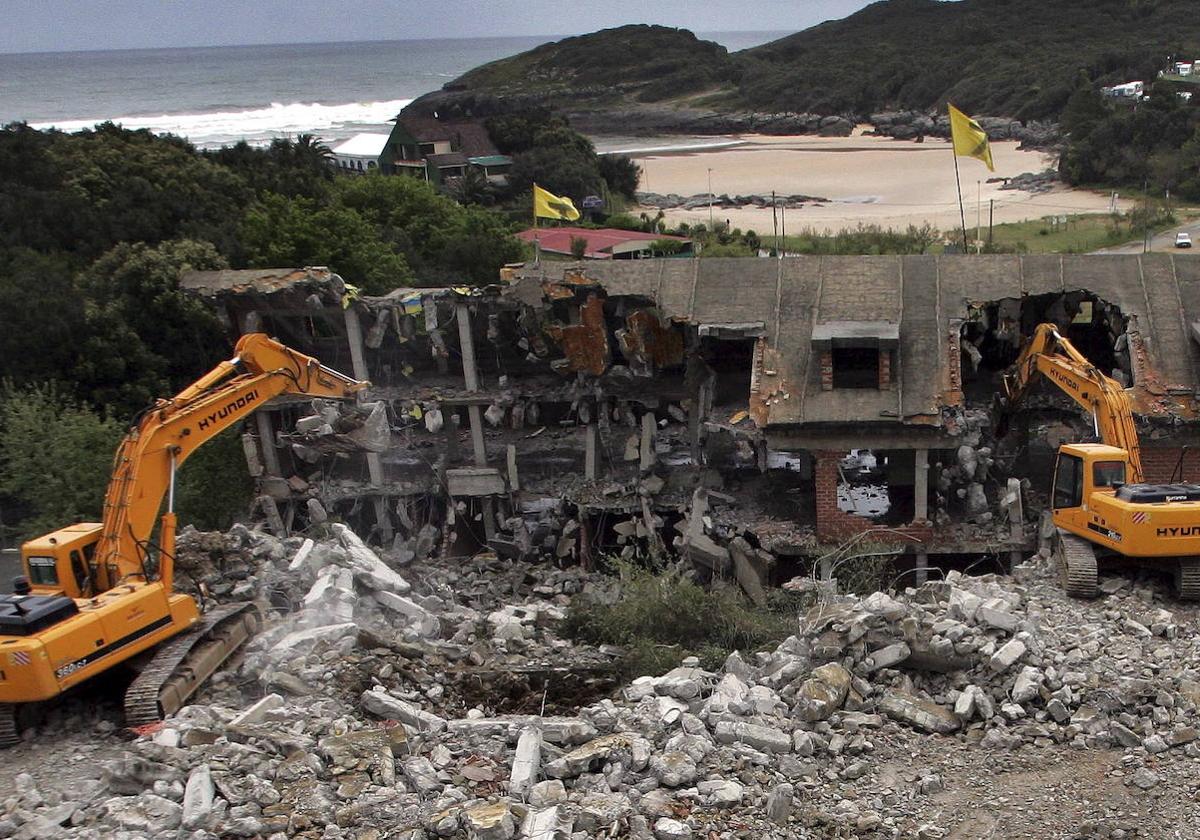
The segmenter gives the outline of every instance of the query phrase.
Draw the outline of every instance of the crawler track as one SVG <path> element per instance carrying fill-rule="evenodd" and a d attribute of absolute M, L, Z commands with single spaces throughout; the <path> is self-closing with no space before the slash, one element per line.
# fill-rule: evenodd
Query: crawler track
<path fill-rule="evenodd" d="M 178 710 L 186 700 L 253 632 L 257 624 L 258 610 L 251 604 L 232 604 L 211 610 L 204 615 L 199 625 L 161 646 L 150 661 L 126 691 L 124 704 L 126 724 L 131 727 L 153 723 Z"/>
<path fill-rule="evenodd" d="M 1088 599 L 1096 597 L 1098 593 L 1097 578 L 1097 564 L 1093 547 L 1085 540 L 1059 529 L 1056 552 L 1059 564 L 1060 578 L 1067 594 L 1072 597 Z"/>
<path fill-rule="evenodd" d="M 17 706 L 10 704 L 0 704 L 0 749 L 5 749 L 16 745 L 20 740 L 20 735 L 17 726 Z"/>
<path fill-rule="evenodd" d="M 1178 597 L 1183 600 L 1200 600 L 1200 558 L 1179 558 L 1175 579 Z"/>

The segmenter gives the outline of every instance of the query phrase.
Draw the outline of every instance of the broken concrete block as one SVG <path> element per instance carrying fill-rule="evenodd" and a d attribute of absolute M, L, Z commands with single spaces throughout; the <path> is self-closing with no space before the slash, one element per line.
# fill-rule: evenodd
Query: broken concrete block
<path fill-rule="evenodd" d="M 998 673 L 1006 670 L 1018 661 L 1025 653 L 1027 649 L 1024 643 L 1017 639 L 1012 639 L 994 653 L 989 664 L 992 669 Z"/>
<path fill-rule="evenodd" d="M 725 744 L 737 742 L 744 743 L 764 752 L 775 753 L 789 753 L 792 749 L 792 738 L 785 732 L 769 727 L 737 721 L 718 721 L 713 733 L 714 740 Z"/>
<path fill-rule="evenodd" d="M 299 433 L 303 434 L 312 433 L 319 433 L 322 428 L 327 425 L 324 417 L 320 415 L 313 415 L 298 419 L 295 424 L 295 430 Z"/>
<path fill-rule="evenodd" d="M 912 651 L 906 642 L 898 642 L 872 652 L 868 658 L 866 667 L 869 672 L 892 667 L 908 659 Z"/>
<path fill-rule="evenodd" d="M 521 825 L 520 836 L 523 840 L 567 840 L 571 835 L 573 826 L 572 821 L 560 813 L 559 807 L 554 806 L 537 809 L 532 809 L 527 812 Z"/>
<path fill-rule="evenodd" d="M 367 547 L 353 531 L 341 523 L 334 523 L 331 527 L 341 545 L 346 549 L 350 563 L 356 579 L 373 589 L 390 591 L 400 595 L 406 595 L 412 588 L 403 577 L 385 565 L 371 549 Z"/>
<path fill-rule="evenodd" d="M 282 696 L 275 694 L 269 694 L 256 702 L 233 719 L 230 724 L 231 728 L 239 727 L 261 722 L 269 712 L 282 707 L 285 701 Z"/>
<path fill-rule="evenodd" d="M 978 624 L 995 629 L 999 629 L 1011 633 L 1015 633 L 1019 627 L 1020 621 L 1019 617 L 1008 611 L 1008 605 L 1001 599 L 991 599 L 980 604 L 976 611 L 975 619 Z"/>
<path fill-rule="evenodd" d="M 968 591 L 957 587 L 952 587 L 949 596 L 948 615 L 961 621 L 973 622 L 979 607 L 982 603 L 982 599 Z"/>
<path fill-rule="evenodd" d="M 878 704 L 878 709 L 892 719 L 908 724 L 923 731 L 941 734 L 949 734 L 957 731 L 960 727 L 959 721 L 952 712 L 934 703 L 903 692 L 892 691 L 885 694 Z"/>
<path fill-rule="evenodd" d="M 413 704 L 395 697 L 379 687 L 377 689 L 365 691 L 360 698 L 363 708 L 380 718 L 396 720 L 419 733 L 436 734 L 445 730 L 447 726 L 447 720 L 426 711 Z"/>
<path fill-rule="evenodd" d="M 663 817 L 656 820 L 654 827 L 654 837 L 658 840 L 689 840 L 693 836 L 692 829 L 687 824 L 671 818 Z"/>
<path fill-rule="evenodd" d="M 650 763 L 650 769 L 661 785 L 672 788 L 684 787 L 691 784 L 696 780 L 698 771 L 695 763 L 689 755 L 683 752 L 673 751 L 668 751 L 652 757 Z"/>
<path fill-rule="evenodd" d="M 1038 697 L 1045 678 L 1040 670 L 1031 666 L 1024 666 L 1016 678 L 1011 694 L 1014 702 L 1024 704 Z"/>
<path fill-rule="evenodd" d="M 725 808 L 739 805 L 745 792 L 742 785 L 734 781 L 718 779 L 719 780 L 702 781 L 697 784 L 697 790 L 701 797 L 702 803 L 711 807 Z"/>
<path fill-rule="evenodd" d="M 324 507 L 318 499 L 314 497 L 310 497 L 305 501 L 306 508 L 310 521 L 314 524 L 320 524 L 328 521 L 328 514 Z"/>
<path fill-rule="evenodd" d="M 309 648 L 320 642 L 332 644 L 345 638 L 357 635 L 358 625 L 352 622 L 336 624 L 311 628 L 290 633 L 277 642 L 272 648 L 272 653 L 277 656 L 290 656 L 303 649 Z"/>
<path fill-rule="evenodd" d="M 541 731 L 535 727 L 527 727 L 519 737 L 512 763 L 508 788 L 509 795 L 524 798 L 530 791 L 540 771 L 542 740 Z"/>
<path fill-rule="evenodd" d="M 214 800 L 214 787 L 209 764 L 203 763 L 194 768 L 189 775 L 186 785 L 182 805 L 182 825 L 184 829 L 193 830 L 204 828 L 212 815 Z"/>
<path fill-rule="evenodd" d="M 362 426 L 348 433 L 348 437 L 370 452 L 385 452 L 391 447 L 391 429 L 385 402 L 379 401 L 370 406 L 370 413 Z"/>
<path fill-rule="evenodd" d="M 345 623 L 353 620 L 355 603 L 357 598 L 354 588 L 352 575 L 348 570 L 334 566 L 329 566 L 319 575 L 302 601 L 304 608 L 320 614 L 322 620 L 328 623 Z"/>
<path fill-rule="evenodd" d="M 310 555 L 315 545 L 314 541 L 310 538 L 306 538 L 303 542 L 293 558 L 290 562 L 288 568 L 289 572 L 296 572 L 301 568 Z"/>
<path fill-rule="evenodd" d="M 765 809 L 767 819 L 778 825 L 786 825 L 790 819 L 793 807 L 794 787 L 791 783 L 781 783 L 772 788 L 767 797 Z"/>
<path fill-rule="evenodd" d="M 797 694 L 797 713 L 802 720 L 809 721 L 825 720 L 841 707 L 850 691 L 851 675 L 846 669 L 835 663 L 828 663 L 813 670 L 809 679 L 802 684 Z"/>
<path fill-rule="evenodd" d="M 436 616 L 410 599 L 387 591 L 373 592 L 374 599 L 383 607 L 406 618 L 410 626 L 424 638 L 437 638 L 440 634 L 440 621 Z"/>
<path fill-rule="evenodd" d="M 401 766 L 403 774 L 414 787 L 423 794 L 440 793 L 444 786 L 438 777 L 436 769 L 428 758 L 421 756 L 406 759 Z"/>

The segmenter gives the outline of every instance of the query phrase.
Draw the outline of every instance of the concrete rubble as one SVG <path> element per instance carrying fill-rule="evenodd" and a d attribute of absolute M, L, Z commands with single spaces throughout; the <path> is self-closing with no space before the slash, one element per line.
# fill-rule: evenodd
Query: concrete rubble
<path fill-rule="evenodd" d="M 1200 635 L 1151 584 L 1116 586 L 1100 603 L 1067 600 L 1040 554 L 1016 567 L 1011 578 L 950 573 L 944 579 L 862 598 L 826 589 L 810 596 L 791 637 L 769 650 L 735 652 L 715 671 L 690 658 L 666 672 L 619 684 L 610 678 L 572 696 L 555 695 L 552 680 L 513 691 L 539 662 L 559 662 L 559 674 L 605 672 L 613 658 L 605 652 L 564 640 L 555 631 L 572 600 L 607 591 L 602 577 L 573 567 L 509 562 L 491 566 L 485 557 L 458 564 L 413 563 L 397 570 L 343 526 L 330 526 L 323 537 L 282 539 L 241 527 L 222 535 L 189 533 L 179 546 L 183 557 L 201 550 L 213 560 L 213 545 L 226 555 L 195 583 L 219 601 L 232 599 L 233 589 L 262 603 L 270 617 L 240 658 L 162 725 L 143 730 L 91 780 L 61 789 L 20 776 L 0 816 L 4 837 L 637 838 L 744 837 L 946 837 L 923 803 L 957 781 L 931 755 L 970 756 L 989 762 L 1056 749 L 1111 755 L 1128 790 L 1147 797 L 1176 789 L 1199 757 Z M 230 565 L 246 572 L 227 593 L 212 595 Z M 1114 815 L 1109 822 L 1127 833 L 1078 836 L 1140 836 Z M 897 777 L 896 764 L 920 763 Z"/>

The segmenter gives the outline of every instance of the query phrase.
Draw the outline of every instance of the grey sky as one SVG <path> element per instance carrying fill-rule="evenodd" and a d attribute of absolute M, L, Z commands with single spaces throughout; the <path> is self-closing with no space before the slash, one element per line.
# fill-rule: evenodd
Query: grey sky
<path fill-rule="evenodd" d="M 729 0 L 689 2 L 634 0 L 573 1 L 569 0 L 259 0 L 0 0 L 0 52 L 15 52 L 397 39 L 575 34 L 628 23 L 653 23 L 690 28 L 695 31 L 799 30 L 828 19 L 843 17 L 868 4 L 868 0 Z"/>

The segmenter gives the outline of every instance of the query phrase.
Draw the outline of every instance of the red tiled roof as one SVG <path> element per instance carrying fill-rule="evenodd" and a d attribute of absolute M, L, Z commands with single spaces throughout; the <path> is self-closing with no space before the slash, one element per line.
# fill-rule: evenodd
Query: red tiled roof
<path fill-rule="evenodd" d="M 661 240 L 691 241 L 685 237 L 616 229 L 593 229 L 574 227 L 546 227 L 528 229 L 515 234 L 520 239 L 531 244 L 536 240 L 541 251 L 571 255 L 571 239 L 576 238 L 584 238 L 588 242 L 584 257 L 592 259 L 612 259 L 612 248 L 626 243 Z"/>

